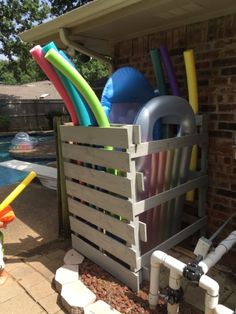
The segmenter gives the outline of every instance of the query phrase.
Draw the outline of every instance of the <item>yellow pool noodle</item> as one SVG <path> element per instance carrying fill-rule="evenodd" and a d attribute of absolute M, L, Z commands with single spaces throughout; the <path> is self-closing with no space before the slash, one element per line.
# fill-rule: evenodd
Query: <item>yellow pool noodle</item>
<path fill-rule="evenodd" d="M 195 62 L 193 50 L 187 50 L 185 51 L 184 52 L 184 59 L 186 71 L 188 90 L 188 94 L 189 102 L 195 114 L 198 112 L 198 97 L 197 80 Z M 190 170 L 196 170 L 197 166 L 197 145 L 193 146 L 190 164 Z M 194 191 L 191 191 L 187 193 L 186 199 L 189 201 L 193 201 L 194 197 Z"/>
<path fill-rule="evenodd" d="M 34 171 L 31 171 L 23 181 L 8 195 L 0 205 L 0 211 L 2 210 L 10 204 L 25 188 L 37 175 Z"/>

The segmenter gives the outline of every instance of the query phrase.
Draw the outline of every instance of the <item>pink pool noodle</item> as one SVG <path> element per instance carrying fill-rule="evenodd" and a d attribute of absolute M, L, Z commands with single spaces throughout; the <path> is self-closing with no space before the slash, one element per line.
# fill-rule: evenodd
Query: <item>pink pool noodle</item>
<path fill-rule="evenodd" d="M 36 46 L 30 50 L 30 52 L 32 56 L 46 75 L 50 81 L 51 81 L 62 98 L 68 111 L 72 121 L 74 125 L 78 125 L 78 119 L 76 115 L 76 113 L 70 98 L 60 80 L 58 76 L 51 65 L 44 57 L 44 55 L 42 49 L 40 45 Z"/>

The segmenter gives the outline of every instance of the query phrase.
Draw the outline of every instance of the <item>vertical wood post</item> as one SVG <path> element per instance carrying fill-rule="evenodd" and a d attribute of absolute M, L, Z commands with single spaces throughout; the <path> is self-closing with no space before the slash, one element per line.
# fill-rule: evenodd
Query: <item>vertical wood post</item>
<path fill-rule="evenodd" d="M 71 233 L 70 230 L 69 214 L 68 207 L 66 188 L 65 182 L 64 169 L 62 152 L 61 145 L 60 126 L 62 123 L 62 118 L 60 117 L 55 117 L 54 120 L 54 128 L 56 140 L 56 145 L 57 167 L 57 190 L 58 196 L 57 200 L 58 206 L 58 212 L 59 232 L 59 236 L 65 238 L 69 238 Z"/>

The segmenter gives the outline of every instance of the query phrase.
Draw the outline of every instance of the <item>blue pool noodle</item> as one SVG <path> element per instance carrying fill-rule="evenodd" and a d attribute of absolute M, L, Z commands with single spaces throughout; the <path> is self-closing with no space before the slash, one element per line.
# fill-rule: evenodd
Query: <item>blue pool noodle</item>
<path fill-rule="evenodd" d="M 90 118 L 88 111 L 84 102 L 80 96 L 77 90 L 74 86 L 61 72 L 56 69 L 55 70 L 63 84 L 74 106 L 75 110 L 77 114 L 80 125 L 84 126 L 88 126 L 92 124 L 93 124 Z M 58 51 L 57 47 L 56 46 L 53 42 L 50 42 L 41 49 L 43 49 L 43 53 L 45 54 L 52 48 Z M 71 60 L 67 57 L 65 53 L 61 51 L 58 52 L 69 62 L 74 66 L 74 65 Z"/>

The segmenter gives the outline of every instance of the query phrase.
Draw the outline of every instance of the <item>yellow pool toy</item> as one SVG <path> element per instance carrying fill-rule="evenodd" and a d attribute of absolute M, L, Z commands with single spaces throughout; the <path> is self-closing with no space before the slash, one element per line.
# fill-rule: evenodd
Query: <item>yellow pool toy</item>
<path fill-rule="evenodd" d="M 188 50 L 184 51 L 184 59 L 186 71 L 188 90 L 188 94 L 189 102 L 195 114 L 198 112 L 198 97 L 197 80 L 195 63 L 194 54 L 193 50 Z M 190 164 L 190 170 L 194 171 L 197 167 L 197 147 L 195 144 L 192 149 L 192 152 Z M 187 193 L 186 199 L 189 201 L 193 201 L 194 197 L 194 191 L 191 191 Z"/>
<path fill-rule="evenodd" d="M 26 187 L 37 175 L 34 171 L 31 171 L 27 176 L 12 192 L 8 195 L 0 205 L 0 221 L 7 223 L 11 222 L 15 217 L 15 215 L 10 205 L 10 203 L 14 201 L 14 200 Z"/>

